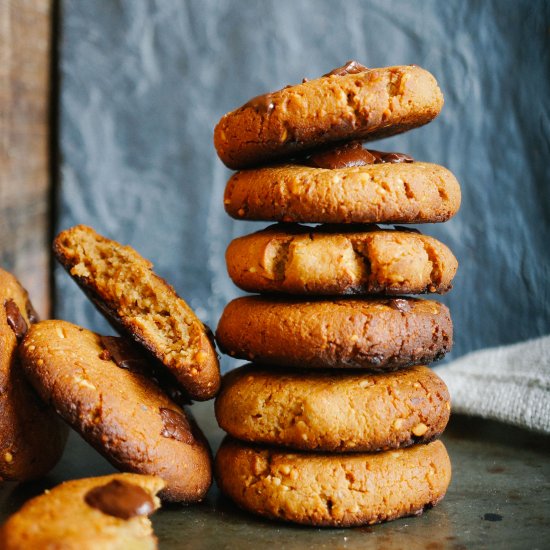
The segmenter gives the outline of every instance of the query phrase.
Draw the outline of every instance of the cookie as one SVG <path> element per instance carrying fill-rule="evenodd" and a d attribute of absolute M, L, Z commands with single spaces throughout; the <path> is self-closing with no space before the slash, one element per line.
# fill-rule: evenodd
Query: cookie
<path fill-rule="evenodd" d="M 368 374 L 348 371 L 336 374 L 332 371 L 273 371 L 250 365 L 235 370 L 225 375 L 215 406 L 216 417 L 221 428 L 235 438 L 245 441 L 305 450 L 338 452 L 357 451 L 376 451 L 409 446 L 415 443 L 431 441 L 443 432 L 450 416 L 450 399 L 445 383 L 433 372 L 425 366 L 417 366 L 391 373 Z"/>
<path fill-rule="evenodd" d="M 442 166 L 420 162 L 408 163 L 371 164 L 333 169 L 288 164 L 238 172 L 231 177 L 225 189 L 224 203 L 227 214 L 237 219 L 313 223 L 414 223 L 443 222 L 452 217 L 459 209 L 461 197 L 459 184 L 451 172 Z"/>
<path fill-rule="evenodd" d="M 100 311 L 112 322 L 113 326 L 144 346 L 151 354 L 167 367 L 192 399 L 205 400 L 212 398 L 218 392 L 220 380 L 219 364 L 209 331 L 172 287 L 152 271 L 152 264 L 129 246 L 123 246 L 98 234 L 91 228 L 80 225 L 62 232 L 54 241 L 54 252 L 60 262 L 91 299 Z"/>
<path fill-rule="evenodd" d="M 157 549 L 157 540 L 153 533 L 151 522 L 147 517 L 160 507 L 160 501 L 155 495 L 165 486 L 162 478 L 132 474 L 117 474 L 100 477 L 68 481 L 27 502 L 19 511 L 10 517 L 0 530 L 0 547 L 6 550 L 48 549 L 79 550 L 120 550 L 128 548 Z"/>
<path fill-rule="evenodd" d="M 392 369 L 431 362 L 444 356 L 452 348 L 452 324 L 448 308 L 439 302 L 411 298 L 377 299 L 348 299 L 328 300 L 293 298 L 278 299 L 255 296 L 236 298 L 226 306 L 218 325 L 216 336 L 220 349 L 229 355 L 267 365 L 312 368 L 365 368 L 373 370 Z"/>
<path fill-rule="evenodd" d="M 418 513 L 437 504 L 444 496 L 451 479 L 451 465 L 444 445 L 439 440 L 425 445 L 415 445 L 406 449 L 386 451 L 381 453 L 328 454 L 324 453 L 294 453 L 289 450 L 251 446 L 227 438 L 218 451 L 215 468 L 217 483 L 221 490 L 241 507 L 253 513 L 275 519 L 316 526 L 346 527 L 364 524 L 372 524 Z"/>
<path fill-rule="evenodd" d="M 229 275 L 235 284 L 242 289 L 251 292 L 281 292 L 293 294 L 329 295 L 360 294 L 364 293 L 394 295 L 402 294 L 443 293 L 449 290 L 458 265 L 455 257 L 446 246 L 434 238 L 400 228 L 383 230 L 375 226 L 369 228 L 340 226 L 334 227 L 322 226 L 313 228 L 304 226 L 279 224 L 271 226 L 261 231 L 235 239 L 230 244 L 226 253 L 226 262 Z"/>
<path fill-rule="evenodd" d="M 190 416 L 166 396 L 148 376 L 149 367 L 140 355 L 134 353 L 131 346 L 121 338 L 101 336 L 65 321 L 43 321 L 31 327 L 21 347 L 21 362 L 27 376 L 43 399 L 53 404 L 59 415 L 118 469 L 129 472 L 161 476 L 167 484 L 160 495 L 166 500 L 182 502 L 196 502 L 203 499 L 211 483 L 211 467 L 210 452 L 206 440 Z"/>
<path fill-rule="evenodd" d="M 320 78 L 254 98 L 241 107 L 223 116 L 214 130 L 214 144 L 220 158 L 229 168 L 238 169 L 293 157 L 323 145 L 354 139 L 371 140 L 400 133 L 428 123 L 438 115 L 443 105 L 443 97 L 435 79 L 428 71 L 416 66 L 399 66 L 369 69 L 356 62 L 348 62 L 345 66 L 334 70 Z"/>
<path fill-rule="evenodd" d="M 41 477 L 48 473 L 57 463 L 63 452 L 68 432 L 67 428 L 56 415 L 38 396 L 25 379 L 17 355 L 18 345 L 26 333 L 30 325 L 38 320 L 27 293 L 12 274 L 0 269 L 0 480 L 24 481 Z"/>

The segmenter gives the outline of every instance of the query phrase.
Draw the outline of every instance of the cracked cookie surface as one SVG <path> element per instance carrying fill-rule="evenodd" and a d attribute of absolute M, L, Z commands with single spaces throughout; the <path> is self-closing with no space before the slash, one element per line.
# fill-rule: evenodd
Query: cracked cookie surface
<path fill-rule="evenodd" d="M 450 289 L 458 264 L 453 254 L 445 245 L 434 238 L 411 231 L 382 229 L 375 226 L 368 228 L 337 226 L 310 227 L 280 224 L 271 226 L 261 231 L 235 239 L 230 244 L 226 253 L 226 262 L 229 275 L 237 286 L 249 292 L 281 292 L 294 294 L 328 295 L 333 294 L 416 294 L 430 292 L 443 293 Z"/>
<path fill-rule="evenodd" d="M 313 223 L 433 223 L 446 221 L 458 211 L 461 199 L 460 187 L 454 175 L 444 167 L 432 163 L 415 162 L 408 164 L 376 164 L 334 169 L 318 168 L 300 165 L 280 165 L 238 172 L 229 179 L 225 190 L 224 205 L 228 214 L 237 219 Z"/>
<path fill-rule="evenodd" d="M 375 299 L 371 298 L 351 298 L 329 299 L 248 296 L 235 299 L 225 307 L 218 325 L 216 337 L 221 350 L 234 357 L 268 365 L 310 368 L 366 368 L 370 370 L 390 370 L 407 366 L 429 363 L 444 356 L 452 347 L 452 323 L 447 306 L 434 301 L 406 298 Z"/>
<path fill-rule="evenodd" d="M 6 550 L 45 549 L 84 550 L 122 550 L 127 548 L 148 550 L 157 549 L 157 542 L 148 516 L 161 506 L 156 494 L 165 486 L 163 480 L 158 477 L 133 474 L 115 474 L 106 476 L 67 481 L 28 501 L 20 510 L 10 517 L 0 530 L 0 547 Z"/>
<path fill-rule="evenodd" d="M 355 139 L 369 140 L 397 134 L 428 123 L 438 115 L 443 105 L 443 97 L 435 79 L 429 72 L 417 66 L 396 66 L 381 68 L 369 69 L 351 74 L 331 74 L 255 98 L 246 104 L 222 117 L 214 130 L 214 144 L 220 158 L 229 168 L 240 169 L 302 154 L 322 145 Z"/>
<path fill-rule="evenodd" d="M 61 232 L 54 242 L 54 252 L 60 262 L 97 307 L 116 328 L 145 348 L 169 370 L 192 399 L 205 400 L 212 398 L 218 392 L 220 380 L 219 364 L 209 330 L 197 317 L 183 299 L 179 297 L 171 286 L 152 271 L 152 264 L 131 248 L 97 234 L 92 228 L 80 225 Z"/>
<path fill-rule="evenodd" d="M 435 441 L 426 445 L 415 445 L 406 449 L 394 450 L 371 454 L 361 453 L 343 454 L 301 453 L 249 445 L 226 438 L 217 453 L 215 468 L 217 482 L 221 490 L 241 507 L 251 512 L 270 518 L 310 525 L 341 527 L 375 523 L 421 513 L 424 509 L 436 505 L 444 496 L 451 479 L 451 465 L 443 443 Z"/>
<path fill-rule="evenodd" d="M 60 416 L 116 467 L 124 471 L 161 476 L 167 483 L 161 494 L 163 499 L 181 502 L 195 502 L 203 499 L 211 483 L 211 461 L 208 443 L 190 415 L 168 398 L 149 377 L 148 363 L 136 359 L 120 338 L 104 337 L 64 321 L 43 321 L 31 327 L 21 346 L 21 360 L 23 369 L 36 390 L 43 399 L 53 405 Z"/>
<path fill-rule="evenodd" d="M 40 399 L 25 378 L 18 357 L 18 347 L 30 326 L 38 320 L 27 293 L 12 274 L 0 269 L 0 480 L 24 481 L 41 477 L 49 472 L 61 458 L 68 432 L 67 428 L 48 405 Z"/>
<path fill-rule="evenodd" d="M 252 443 L 273 445 L 305 450 L 340 452 L 351 451 L 376 451 L 409 446 L 416 443 L 431 441 L 443 432 L 450 416 L 450 397 L 444 382 L 433 372 L 423 365 L 388 373 L 370 374 L 353 372 L 315 371 L 270 370 L 252 365 L 233 370 L 224 376 L 221 391 L 215 402 L 216 417 L 221 428 L 235 438 Z"/>

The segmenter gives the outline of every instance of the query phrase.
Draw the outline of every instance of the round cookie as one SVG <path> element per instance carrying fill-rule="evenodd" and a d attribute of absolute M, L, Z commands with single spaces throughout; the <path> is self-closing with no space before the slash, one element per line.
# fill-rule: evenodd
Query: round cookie
<path fill-rule="evenodd" d="M 216 417 L 221 428 L 235 438 L 245 441 L 305 450 L 338 452 L 359 451 L 376 451 L 409 446 L 415 443 L 433 440 L 443 432 L 450 416 L 450 397 L 444 382 L 426 366 L 417 366 L 391 373 L 370 374 L 354 372 L 335 373 L 331 371 L 272 371 L 250 365 L 236 369 L 224 376 L 221 391 L 215 402 Z"/>
<path fill-rule="evenodd" d="M 220 158 L 229 168 L 238 169 L 292 157 L 323 145 L 355 139 L 371 140 L 400 133 L 428 123 L 438 115 L 443 105 L 443 97 L 435 79 L 429 72 L 417 66 L 398 66 L 369 69 L 356 62 L 349 62 L 343 67 L 336 69 L 323 77 L 254 98 L 241 107 L 223 116 L 214 130 L 214 144 Z"/>
<path fill-rule="evenodd" d="M 30 325 L 38 320 L 27 293 L 12 274 L 0 269 L 0 480 L 24 481 L 41 477 L 48 473 L 58 462 L 64 450 L 68 429 L 57 416 L 38 396 L 25 379 L 17 357 L 18 344 L 24 336 Z"/>
<path fill-rule="evenodd" d="M 226 262 L 229 275 L 235 284 L 242 289 L 251 292 L 281 292 L 293 294 L 332 295 L 369 293 L 392 295 L 434 292 L 442 293 L 449 290 L 458 265 L 455 257 L 447 247 L 436 239 L 406 229 L 383 230 L 375 226 L 366 228 L 335 226 L 310 227 L 280 224 L 271 226 L 261 231 L 235 239 L 230 244 L 226 252 Z"/>
<path fill-rule="evenodd" d="M 160 476 L 167 483 L 161 494 L 163 499 L 181 502 L 196 502 L 203 499 L 211 483 L 211 456 L 206 440 L 190 416 L 166 396 L 148 376 L 150 366 L 123 339 L 112 337 L 104 337 L 64 321 L 45 321 L 32 326 L 22 344 L 20 355 L 25 373 L 43 399 L 52 403 L 59 415 L 115 466 L 123 471 Z"/>
<path fill-rule="evenodd" d="M 460 186 L 452 173 L 442 166 L 420 162 L 407 163 L 393 163 L 371 164 L 332 169 L 328 169 L 296 164 L 288 164 L 238 172 L 231 177 L 226 186 L 224 198 L 225 209 L 229 215 L 237 219 L 312 223 L 422 223 L 447 221 L 458 211 L 461 199 Z"/>
<path fill-rule="evenodd" d="M 373 370 L 388 370 L 431 362 L 444 356 L 452 348 L 452 324 L 448 308 L 439 302 L 409 298 L 379 299 L 348 299 L 329 300 L 293 298 L 280 299 L 250 296 L 235 299 L 225 307 L 217 328 L 216 338 L 221 350 L 235 357 L 269 365 L 311 368 L 367 368 Z"/>
<path fill-rule="evenodd" d="M 68 481 L 27 502 L 19 511 L 10 517 L 0 530 L 0 547 L 6 550 L 48 549 L 59 548 L 66 550 L 121 550 L 129 548 L 138 549 L 157 549 L 157 541 L 153 533 L 151 523 L 147 516 L 160 507 L 160 500 L 154 495 L 165 486 L 162 478 L 132 474 L 116 474 L 107 476 Z"/>
<path fill-rule="evenodd" d="M 218 392 L 220 381 L 219 364 L 209 329 L 203 325 L 194 313 L 169 284 L 152 271 L 152 264 L 130 247 L 121 245 L 96 233 L 92 228 L 80 225 L 61 232 L 54 242 L 54 252 L 61 263 L 99 309 L 116 328 L 142 345 L 169 370 L 192 399 L 205 400 L 212 398 Z"/>
<path fill-rule="evenodd" d="M 226 438 L 219 449 L 215 463 L 216 480 L 221 490 L 241 507 L 253 513 L 271 518 L 308 525 L 342 527 L 376 523 L 410 515 L 416 515 L 438 503 L 445 495 L 451 476 L 451 465 L 444 445 L 439 440 L 425 445 L 417 445 L 404 449 L 371 454 L 363 453 L 341 454 L 307 453 L 294 453 L 284 450 L 246 445 Z"/>

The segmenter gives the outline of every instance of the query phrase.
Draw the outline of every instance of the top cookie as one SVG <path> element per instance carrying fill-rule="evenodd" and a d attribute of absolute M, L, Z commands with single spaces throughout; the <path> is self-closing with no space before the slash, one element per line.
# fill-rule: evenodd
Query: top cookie
<path fill-rule="evenodd" d="M 217 393 L 220 383 L 219 365 L 209 331 L 169 284 L 154 273 L 150 262 L 142 257 L 133 249 L 97 234 L 92 228 L 80 225 L 62 232 L 54 241 L 54 252 L 58 259 L 98 308 L 114 326 L 144 346 L 169 369 L 192 399 L 203 400 L 210 399 Z"/>
<path fill-rule="evenodd" d="M 312 150 L 320 146 L 354 139 L 371 140 L 400 133 L 428 123 L 438 115 L 443 105 L 443 97 L 435 79 L 428 71 L 414 65 L 369 69 L 355 62 L 349 62 L 343 67 L 335 70 L 320 78 L 254 98 L 244 105 L 222 117 L 215 129 L 214 144 L 220 158 L 229 168 L 239 169 L 289 158 Z"/>

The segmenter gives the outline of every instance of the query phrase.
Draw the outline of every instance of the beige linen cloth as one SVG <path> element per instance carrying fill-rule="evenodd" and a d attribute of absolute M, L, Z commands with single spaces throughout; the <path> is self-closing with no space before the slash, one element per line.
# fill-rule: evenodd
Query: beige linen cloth
<path fill-rule="evenodd" d="M 449 388 L 453 412 L 494 419 L 541 432 L 550 433 L 550 335 L 539 338 L 507 346 L 485 349 L 468 354 L 448 364 L 436 369 L 437 374 L 445 381 Z"/>

